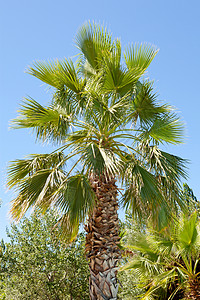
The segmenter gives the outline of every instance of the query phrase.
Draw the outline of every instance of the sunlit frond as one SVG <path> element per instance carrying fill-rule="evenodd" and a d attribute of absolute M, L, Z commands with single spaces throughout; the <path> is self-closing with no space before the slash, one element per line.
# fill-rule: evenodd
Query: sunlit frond
<path fill-rule="evenodd" d="M 76 41 L 78 48 L 84 56 L 84 58 L 91 66 L 93 68 L 98 70 L 101 65 L 101 61 L 103 56 L 112 50 L 112 45 L 111 36 L 107 29 L 98 25 L 94 23 L 92 24 L 89 22 L 85 24 L 79 29 L 76 39 Z"/>
<path fill-rule="evenodd" d="M 105 92 L 113 92 L 122 96 L 123 96 L 127 93 L 133 90 L 134 86 L 137 82 L 141 75 L 141 73 L 139 72 L 132 72 L 132 70 L 128 70 L 123 67 L 120 63 L 121 57 L 121 45 L 119 40 L 117 40 L 114 45 L 113 50 L 113 51 L 104 56 L 103 63 L 103 88 Z"/>
<path fill-rule="evenodd" d="M 62 88 L 62 84 L 57 76 L 57 67 L 56 63 L 52 61 L 46 62 L 42 62 L 38 61 L 33 64 L 33 67 L 29 67 L 28 71 L 26 72 L 34 76 L 47 84 L 48 84 L 55 88 Z"/>
<path fill-rule="evenodd" d="M 134 46 L 132 45 L 126 49 L 124 56 L 128 68 L 134 71 L 135 69 L 137 73 L 139 69 L 142 75 L 148 67 L 158 52 L 158 48 L 157 50 L 156 47 L 149 44 L 144 44 L 146 43 L 142 44 L 135 44 Z"/>
<path fill-rule="evenodd" d="M 71 59 L 64 59 L 64 60 L 57 62 L 58 74 L 59 79 L 63 84 L 65 86 L 77 94 L 81 93 L 83 89 L 85 84 L 85 80 L 79 78 L 77 71 Z"/>
<path fill-rule="evenodd" d="M 72 114 L 68 114 L 65 110 L 61 108 L 49 107 L 45 107 L 41 105 L 33 99 L 26 99 L 21 106 L 21 109 L 19 110 L 20 116 L 12 121 L 12 128 L 32 128 L 35 130 L 37 138 L 41 139 L 43 141 L 49 140 L 53 140 L 58 142 L 63 140 L 66 136 L 70 127 L 72 120 Z"/>
<path fill-rule="evenodd" d="M 81 93 L 85 83 L 85 81 L 78 77 L 78 74 L 72 60 L 69 60 L 65 59 L 61 61 L 57 60 L 48 62 L 39 62 L 39 61 L 34 63 L 33 67 L 30 67 L 27 72 L 28 73 L 34 76 L 44 82 L 58 89 L 63 89 L 61 88 L 66 87 L 76 93 Z"/>
<path fill-rule="evenodd" d="M 13 187 L 19 183 L 28 176 L 30 176 L 41 170 L 47 170 L 55 167 L 62 168 L 66 159 L 63 153 L 64 152 L 53 152 L 55 153 L 45 154 L 33 154 L 24 159 L 20 159 L 13 161 L 10 162 L 8 169 L 8 185 L 11 189 Z"/>
<path fill-rule="evenodd" d="M 42 199 L 43 207 L 42 205 L 42 210 L 47 209 L 51 204 L 48 200 L 50 196 L 60 185 L 63 180 L 64 180 L 65 176 L 62 170 L 56 169 L 43 169 L 34 173 L 34 174 L 23 179 L 18 182 L 15 189 L 18 193 L 18 195 L 12 202 L 12 206 L 10 212 L 14 220 L 18 220 L 22 218 L 29 208 L 33 207 L 37 202 Z"/>
<path fill-rule="evenodd" d="M 190 217 L 189 219 L 183 219 L 182 225 L 179 229 L 178 238 L 181 248 L 185 250 L 183 251 L 190 252 L 194 247 L 195 243 L 199 242 L 197 240 L 198 235 L 197 226 L 198 219 L 197 214 L 195 211 Z"/>
<path fill-rule="evenodd" d="M 172 114 L 164 114 L 161 118 L 156 118 L 152 125 L 152 126 L 149 127 L 144 125 L 142 128 L 142 132 L 139 136 L 139 139 L 143 140 L 143 141 L 152 139 L 154 141 L 158 143 L 165 143 L 163 142 L 175 144 L 184 142 L 183 141 L 183 136 L 184 128 L 182 123 L 178 117 L 176 115 Z"/>
<path fill-rule="evenodd" d="M 141 83 L 138 81 L 135 87 L 135 94 L 131 103 L 129 119 L 135 122 L 138 118 L 141 123 L 141 124 L 146 123 L 148 124 L 155 120 L 155 119 L 160 117 L 163 113 L 167 113 L 169 109 L 167 105 L 163 105 L 158 102 L 157 99 L 157 94 L 154 92 L 153 87 L 153 83 L 147 81 L 143 83 Z"/>

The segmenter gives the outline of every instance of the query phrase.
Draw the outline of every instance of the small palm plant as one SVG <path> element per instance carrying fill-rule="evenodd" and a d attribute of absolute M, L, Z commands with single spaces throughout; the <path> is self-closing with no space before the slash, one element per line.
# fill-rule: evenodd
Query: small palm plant
<path fill-rule="evenodd" d="M 184 216 L 172 222 L 163 232 L 153 231 L 147 232 L 147 235 L 140 233 L 138 239 L 134 239 L 134 243 L 129 246 L 136 254 L 133 259 L 122 268 L 122 270 L 132 269 L 139 278 L 139 282 L 142 292 L 141 299 L 175 299 L 200 299 L 200 222 L 195 211 L 190 217 Z"/>
<path fill-rule="evenodd" d="M 8 185 L 15 188 L 18 195 L 12 202 L 11 214 L 15 220 L 19 220 L 27 211 L 31 207 L 43 213 L 51 206 L 57 207 L 62 215 L 57 225 L 66 239 L 71 240 L 76 237 L 80 224 L 85 222 L 86 238 L 86 249 L 91 274 L 90 281 L 90 299 L 117 299 L 117 263 L 121 255 L 119 248 L 118 191 L 122 194 L 121 203 L 124 208 L 131 207 L 132 213 L 142 217 L 144 214 L 151 215 L 157 221 L 161 206 L 167 216 L 171 210 L 181 205 L 178 189 L 180 177 L 185 175 L 185 161 L 178 157 L 159 150 L 159 143 L 180 143 L 182 139 L 182 125 L 171 106 L 157 102 L 157 95 L 154 91 L 152 82 L 144 79 L 143 75 L 158 51 L 155 47 L 147 44 L 131 46 L 126 49 L 122 58 L 121 42 L 117 39 L 113 41 L 111 35 L 105 28 L 89 23 L 82 26 L 78 33 L 76 41 L 80 53 L 76 62 L 65 59 L 61 61 L 37 62 L 27 72 L 53 88 L 53 95 L 50 105 L 44 107 L 32 98 L 25 99 L 19 111 L 19 117 L 12 122 L 14 128 L 32 128 L 36 134 L 38 141 L 58 143 L 60 148 L 49 154 L 35 154 L 23 159 L 12 161 L 9 167 L 9 178 Z M 117 181 L 125 187 L 122 193 L 117 186 Z"/>

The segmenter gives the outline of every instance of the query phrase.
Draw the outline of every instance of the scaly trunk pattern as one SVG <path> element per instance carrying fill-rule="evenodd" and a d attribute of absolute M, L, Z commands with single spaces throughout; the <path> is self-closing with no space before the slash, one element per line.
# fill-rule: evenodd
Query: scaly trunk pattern
<path fill-rule="evenodd" d="M 186 298 L 184 299 L 196 300 L 200 300 L 200 279 L 198 278 L 194 278 L 196 279 L 190 279 L 189 284 L 189 292 L 186 293 Z"/>
<path fill-rule="evenodd" d="M 90 274 L 89 291 L 91 300 L 96 300 L 111 299 L 116 300 L 117 298 L 118 287 L 117 278 L 117 265 L 121 255 L 118 245 L 120 240 L 119 233 L 119 222 L 117 210 L 118 210 L 117 191 L 116 181 L 114 178 L 108 179 L 103 175 L 99 176 L 94 174 L 90 176 L 90 183 L 97 197 L 97 202 L 96 207 L 93 212 L 88 221 L 88 225 L 84 225 L 87 232 L 86 239 L 86 251 L 89 262 Z"/>

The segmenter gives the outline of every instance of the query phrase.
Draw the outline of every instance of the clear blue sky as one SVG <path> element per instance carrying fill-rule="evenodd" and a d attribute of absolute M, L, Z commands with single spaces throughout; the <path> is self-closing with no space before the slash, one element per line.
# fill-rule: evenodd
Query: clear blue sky
<path fill-rule="evenodd" d="M 35 139 L 28 130 L 9 130 L 9 121 L 17 116 L 16 112 L 23 97 L 29 95 L 43 104 L 47 103 L 50 98 L 50 94 L 38 80 L 24 72 L 27 66 L 31 65 L 34 60 L 44 60 L 74 56 L 77 52 L 74 44 L 74 37 L 79 27 L 87 20 L 92 20 L 107 25 L 114 37 L 119 37 L 124 45 L 133 42 L 148 42 L 157 46 L 161 50 L 149 69 L 148 76 L 155 81 L 155 85 L 161 98 L 177 108 L 179 113 L 186 125 L 186 137 L 185 144 L 176 147 L 168 146 L 166 150 L 182 157 L 190 159 L 189 172 L 189 184 L 198 198 L 200 198 L 199 178 L 200 162 L 200 140 L 199 127 L 200 96 L 198 91 L 200 78 L 200 1 L 170 0 L 166 1 L 158 0 L 126 0 L 122 1 L 114 0 L 96 0 L 75 1 L 59 0 L 55 1 L 47 0 L 22 1 L 8 0 L 1 2 L 0 23 L 0 82 L 1 86 L 0 91 L 1 96 L 0 135 L 1 139 L 0 154 L 0 179 L 1 183 L 0 196 L 3 202 L 0 212 L 0 238 L 5 236 L 5 226 L 9 224 L 8 212 L 9 208 L 9 202 L 12 198 L 12 192 L 6 192 L 6 168 L 8 161 L 23 157 L 28 154 L 32 153 L 49 152 L 51 148 L 35 143 Z"/>

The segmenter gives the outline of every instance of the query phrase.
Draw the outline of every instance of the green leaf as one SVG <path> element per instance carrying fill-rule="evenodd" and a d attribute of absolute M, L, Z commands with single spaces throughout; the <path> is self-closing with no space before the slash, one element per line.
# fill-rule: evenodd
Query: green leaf
<path fill-rule="evenodd" d="M 69 60 L 65 59 L 61 61 L 57 60 L 48 62 L 35 62 L 33 66 L 28 69 L 27 73 L 28 73 L 34 76 L 44 82 L 54 87 L 54 88 L 61 89 L 64 87 L 66 87 L 78 94 L 81 93 L 82 90 L 85 84 L 85 81 L 78 77 L 78 75 L 73 63 L 72 60 Z"/>
<path fill-rule="evenodd" d="M 41 139 L 44 141 L 51 139 L 61 141 L 65 138 L 68 132 L 70 125 L 72 121 L 72 116 L 68 114 L 62 109 L 54 107 L 49 107 L 45 108 L 33 99 L 26 99 L 21 106 L 22 108 L 18 112 L 20 113 L 19 117 L 12 121 L 12 128 L 33 128 L 36 132 L 37 138 Z"/>
<path fill-rule="evenodd" d="M 68 178 L 62 183 L 60 187 L 56 192 L 54 196 L 55 204 L 59 209 L 64 216 L 60 220 L 62 224 L 61 229 L 63 235 L 73 239 L 77 233 L 78 229 L 80 223 L 84 222 L 89 212 L 91 212 L 94 207 L 95 203 L 95 195 L 93 191 L 87 178 L 82 174 L 78 174 Z"/>
<path fill-rule="evenodd" d="M 190 216 L 189 220 L 185 219 L 183 223 L 183 225 L 180 229 L 178 239 L 179 237 L 179 242 L 181 243 L 182 247 L 188 249 L 192 249 L 196 241 L 197 237 L 197 213 L 195 212 Z"/>
<path fill-rule="evenodd" d="M 109 52 L 111 51 L 112 47 L 111 36 L 108 32 L 107 29 L 100 26 L 94 23 L 92 25 L 89 21 L 79 29 L 76 39 L 76 42 L 78 47 L 81 51 L 84 56 L 85 60 L 91 65 L 91 67 L 98 70 L 101 65 L 101 61 L 103 56 Z"/>
<path fill-rule="evenodd" d="M 129 46 L 125 52 L 124 57 L 128 68 L 131 69 L 138 71 L 138 69 L 141 73 L 141 76 L 148 67 L 158 52 L 158 51 L 155 46 L 153 46 L 149 44 L 136 44 L 133 46 L 132 44 L 130 47 Z"/>
<path fill-rule="evenodd" d="M 32 75 L 44 82 L 54 87 L 55 88 L 61 88 L 62 86 L 62 84 L 57 76 L 57 70 L 56 63 L 51 61 L 47 62 L 42 62 L 38 61 L 33 64 L 33 67 L 30 67 L 27 71 L 27 73 Z"/>
<path fill-rule="evenodd" d="M 59 186 L 65 177 L 62 171 L 60 170 L 43 169 L 38 171 L 34 174 L 24 179 L 19 181 L 16 187 L 16 190 L 19 191 L 18 195 L 12 202 L 12 207 L 10 212 L 13 218 L 17 220 L 21 219 L 28 209 L 34 205 L 36 205 L 37 201 L 39 202 L 39 206 L 37 203 L 37 207 L 41 206 L 41 199 L 43 203 L 42 209 L 48 209 L 51 203 L 47 202 L 50 196 Z"/>
<path fill-rule="evenodd" d="M 131 112 L 130 119 L 131 117 L 133 121 L 136 121 L 138 117 L 142 125 L 144 123 L 149 124 L 157 118 L 159 118 L 162 114 L 167 112 L 169 109 L 166 105 L 162 105 L 158 103 L 157 102 L 157 95 L 153 90 L 153 83 L 147 81 L 143 83 L 141 83 L 138 81 L 136 85 L 135 92 L 135 96 L 133 101 L 131 105 L 130 114 Z"/>
<path fill-rule="evenodd" d="M 150 128 L 143 126 L 143 131 L 144 132 L 139 135 L 139 139 L 144 140 L 148 140 L 152 139 L 157 142 L 163 143 L 164 142 L 175 144 L 184 142 L 183 141 L 183 125 L 177 117 L 173 114 L 165 114 L 161 117 L 156 119 L 155 120 Z"/>
<path fill-rule="evenodd" d="M 30 155 L 25 159 L 20 159 L 13 161 L 10 162 L 8 169 L 8 185 L 10 189 L 19 183 L 28 176 L 32 175 L 38 171 L 53 168 L 59 165 L 61 169 L 65 160 L 66 159 L 63 153 L 64 152 L 53 152 L 55 153 L 45 154 L 34 154 Z"/>
<path fill-rule="evenodd" d="M 126 188 L 122 200 L 123 206 L 132 210 L 133 215 L 137 215 L 141 219 L 147 211 L 151 211 L 153 218 L 157 217 L 158 212 L 158 208 L 159 208 L 161 204 L 167 208 L 167 203 L 163 198 L 162 194 L 160 190 L 160 186 L 154 175 L 149 172 L 134 159 L 130 157 L 127 157 L 129 162 L 125 168 L 126 172 L 125 176 L 126 184 Z"/>

